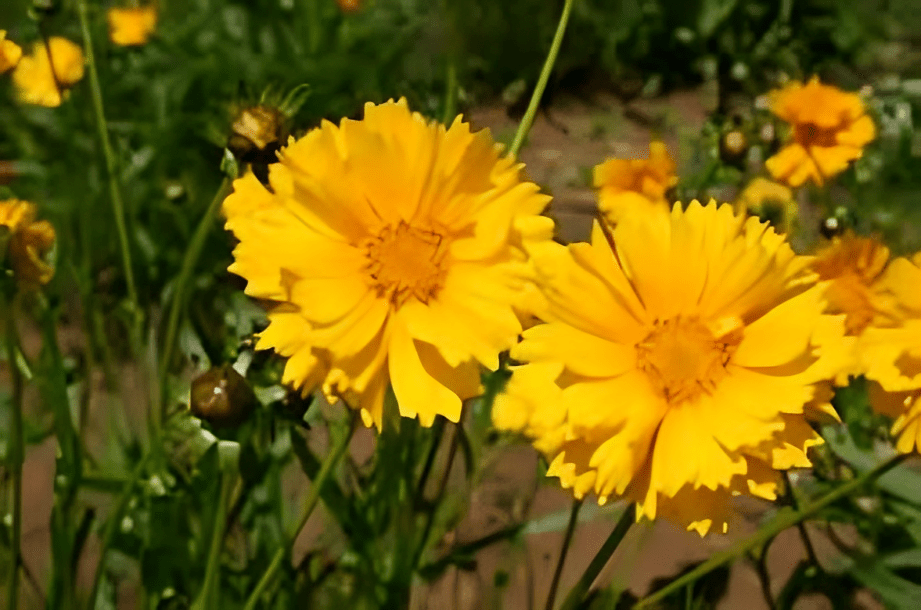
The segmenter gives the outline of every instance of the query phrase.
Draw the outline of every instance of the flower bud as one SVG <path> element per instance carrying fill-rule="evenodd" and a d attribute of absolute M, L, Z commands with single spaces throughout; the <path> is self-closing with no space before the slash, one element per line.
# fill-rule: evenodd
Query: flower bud
<path fill-rule="evenodd" d="M 221 366 L 213 368 L 199 376 L 192 382 L 190 408 L 193 415 L 208 422 L 215 427 L 231 427 L 241 424 L 250 414 L 256 405 L 256 397 L 244 378 L 228 363 Z"/>

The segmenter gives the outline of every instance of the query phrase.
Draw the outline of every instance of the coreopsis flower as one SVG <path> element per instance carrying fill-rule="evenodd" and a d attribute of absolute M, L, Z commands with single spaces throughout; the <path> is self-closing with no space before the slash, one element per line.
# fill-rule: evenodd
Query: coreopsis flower
<path fill-rule="evenodd" d="M 6 30 L 0 30 L 0 74 L 4 73 L 14 68 L 18 63 L 22 55 L 22 51 L 20 47 L 12 41 L 6 39 Z"/>
<path fill-rule="evenodd" d="M 742 191 L 735 202 L 737 211 L 746 212 L 758 216 L 763 219 L 776 217 L 779 222 L 775 225 L 786 231 L 796 220 L 798 216 L 798 207 L 791 190 L 783 185 L 761 177 L 755 177 Z"/>
<path fill-rule="evenodd" d="M 610 159 L 594 168 L 594 186 L 599 189 L 598 198 L 599 210 L 609 223 L 616 224 L 628 213 L 647 213 L 654 210 L 667 213 L 669 206 L 666 196 L 667 191 L 677 183 L 676 167 L 663 142 L 653 141 L 650 145 L 649 157 L 645 159 Z"/>
<path fill-rule="evenodd" d="M 871 405 L 878 411 L 895 419 L 892 434 L 899 437 L 896 444 L 898 450 L 906 454 L 921 447 L 921 403 L 919 399 L 921 395 L 921 252 L 910 259 L 901 257 L 891 260 L 882 275 L 877 281 L 874 317 L 861 333 L 858 343 L 858 353 L 861 359 L 861 370 L 868 379 L 880 385 L 870 394 Z"/>
<path fill-rule="evenodd" d="M 546 322 L 528 329 L 510 355 L 518 362 L 504 394 L 497 398 L 492 415 L 497 428 L 525 432 L 550 461 L 548 476 L 556 477 L 579 498 L 594 492 L 602 504 L 615 496 L 636 501 L 638 516 L 669 518 L 703 535 L 713 527 L 725 532 L 732 517 L 730 498 L 743 493 L 774 500 L 780 480 L 778 470 L 810 466 L 807 449 L 823 442 L 806 420 L 833 415 L 829 380 L 839 365 L 837 347 L 843 335 L 843 317 L 824 314 L 823 290 L 808 267 L 810 258 L 795 255 L 785 240 L 757 218 L 734 214 L 731 205 L 701 205 L 695 201 L 683 212 L 677 203 L 669 215 L 629 215 L 609 234 L 596 222 L 591 243 L 537 245 L 530 250 L 545 303 L 538 316 Z"/>
<path fill-rule="evenodd" d="M 110 40 L 115 44 L 121 46 L 138 46 L 146 44 L 156 29 L 157 21 L 157 8 L 153 5 L 120 8 L 116 7 L 110 8 L 107 13 Z"/>
<path fill-rule="evenodd" d="M 858 94 L 845 92 L 833 86 L 821 84 L 816 76 L 807 83 L 794 82 L 782 89 L 771 94 L 771 111 L 791 126 L 790 142 L 764 163 L 774 178 L 797 188 L 809 179 L 820 186 L 827 179 L 845 170 L 851 162 L 861 157 L 864 146 L 874 139 L 876 131 L 872 119 L 867 115 L 864 102 Z"/>
<path fill-rule="evenodd" d="M 31 288 L 48 282 L 53 277 L 54 269 L 46 260 L 47 254 L 55 242 L 55 232 L 51 224 L 46 221 L 36 221 L 36 207 L 33 203 L 13 199 L 0 202 L 0 231 L 7 233 L 2 241 L 6 244 L 5 252 L 0 252 L 0 256 L 12 270 L 17 283 L 22 287 Z"/>
<path fill-rule="evenodd" d="M 457 422 L 462 400 L 480 393 L 480 366 L 496 369 L 500 352 L 513 346 L 522 328 L 517 312 L 529 270 L 523 245 L 531 240 L 550 241 L 553 222 L 539 214 L 549 201 L 533 183 L 522 181 L 516 160 L 503 156 L 487 132 L 471 133 L 469 125 L 458 118 L 448 129 L 409 111 L 405 100 L 365 106 L 364 120 L 343 120 L 339 126 L 326 122 L 299 140 L 290 140 L 270 169 L 267 189 L 251 173 L 233 183 L 235 191 L 223 203 L 228 227 L 239 240 L 230 270 L 248 280 L 246 293 L 275 303 L 257 345 L 288 358 L 282 381 L 308 392 L 320 385 L 329 400 L 341 399 L 360 411 L 366 425 L 382 424 L 382 405 L 388 384 L 392 384 L 401 414 L 430 425 L 437 414 Z"/>
<path fill-rule="evenodd" d="M 832 243 L 820 250 L 814 259 L 813 268 L 822 280 L 828 280 L 826 296 L 830 313 L 842 313 L 846 315 L 845 326 L 847 335 L 859 335 L 871 322 L 875 316 L 883 298 L 880 280 L 889 260 L 889 249 L 877 239 L 857 236 L 849 232 L 833 239 Z"/>
<path fill-rule="evenodd" d="M 47 45 L 41 41 L 35 43 L 31 53 L 22 57 L 16 67 L 12 76 L 21 102 L 48 107 L 56 107 L 60 105 L 67 90 L 83 78 L 84 72 L 84 56 L 80 46 L 62 37 L 52 37 L 47 40 Z"/>

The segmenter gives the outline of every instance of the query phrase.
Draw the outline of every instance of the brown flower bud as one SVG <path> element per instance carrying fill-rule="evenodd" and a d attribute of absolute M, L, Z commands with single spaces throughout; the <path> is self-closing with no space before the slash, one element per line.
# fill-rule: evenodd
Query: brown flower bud
<path fill-rule="evenodd" d="M 216 427 L 232 427 L 240 424 L 250 415 L 256 404 L 255 394 L 245 380 L 229 363 L 213 368 L 199 376 L 192 382 L 190 408 L 193 415 L 208 422 Z"/>

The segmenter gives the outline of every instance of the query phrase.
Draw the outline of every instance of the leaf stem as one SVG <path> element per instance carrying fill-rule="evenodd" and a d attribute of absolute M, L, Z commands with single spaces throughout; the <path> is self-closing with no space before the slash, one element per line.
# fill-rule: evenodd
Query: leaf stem
<path fill-rule="evenodd" d="M 556 566 L 551 583 L 545 608 L 548 610 L 553 610 L 557 592 L 564 565 L 571 543 L 577 522 L 579 512 L 583 504 L 583 499 L 574 499 L 571 510 L 569 519 L 562 543 L 560 554 Z"/>
<path fill-rule="evenodd" d="M 133 269 L 124 206 L 118 178 L 118 163 L 110 140 L 104 109 L 102 93 L 93 47 L 92 36 L 88 16 L 87 0 L 76 0 L 83 38 L 87 66 L 97 127 L 106 165 L 109 189 L 127 287 L 128 301 L 132 316 L 131 333 L 132 349 L 138 353 L 141 336 L 141 315 Z"/>
<path fill-rule="evenodd" d="M 590 588 L 636 519 L 635 504 L 631 503 L 623 512 L 614 529 L 597 553 L 580 579 L 570 591 L 560 610 L 575 610 L 588 592 Z"/>
<path fill-rule="evenodd" d="M 836 501 L 847 496 L 864 485 L 878 478 L 901 463 L 907 456 L 902 453 L 887 460 L 856 478 L 838 487 L 827 494 L 798 510 L 791 510 L 779 513 L 775 518 L 750 537 L 715 555 L 695 568 L 639 601 L 633 608 L 649 607 L 685 585 L 693 582 L 707 573 L 763 544 L 784 530 L 800 523 Z"/>
<path fill-rule="evenodd" d="M 7 361 L 12 387 L 10 446 L 8 455 L 9 467 L 12 472 L 12 517 L 10 546 L 11 554 L 9 565 L 7 604 L 10 610 L 18 610 L 19 574 L 21 558 L 22 491 L 24 454 L 23 417 L 23 379 L 18 363 L 19 339 L 16 324 L 16 308 L 17 297 L 14 295 L 4 303 Z"/>
<path fill-rule="evenodd" d="M 573 4 L 573 0 L 565 0 L 564 7 L 549 51 L 525 114 L 521 121 L 509 150 L 510 155 L 517 155 L 534 121 L 541 100 L 560 49 Z"/>
<path fill-rule="evenodd" d="M 290 547 L 308 520 L 320 498 L 321 491 L 327 479 L 348 449 L 349 442 L 357 426 L 358 416 L 358 410 L 353 410 L 350 416 L 349 427 L 335 443 L 331 448 L 316 477 L 313 481 L 303 507 L 302 513 L 296 528 L 287 543 L 277 550 L 268 567 L 247 600 L 244 610 L 255 610 L 263 594 L 271 583 L 282 564 L 285 555 L 290 551 Z"/>

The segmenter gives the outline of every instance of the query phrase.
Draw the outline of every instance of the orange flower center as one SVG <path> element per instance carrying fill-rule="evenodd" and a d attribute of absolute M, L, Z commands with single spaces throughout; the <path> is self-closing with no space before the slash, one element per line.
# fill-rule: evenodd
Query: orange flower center
<path fill-rule="evenodd" d="M 814 146 L 823 147 L 833 147 L 837 145 L 837 135 L 840 130 L 838 127 L 824 128 L 812 123 L 807 122 L 795 125 L 795 129 L 794 138 L 799 144 L 808 149 Z"/>
<path fill-rule="evenodd" d="M 695 398 L 702 392 L 712 393 L 718 383 L 726 374 L 725 367 L 740 338 L 734 335 L 717 339 L 709 329 L 696 318 L 687 319 L 678 316 L 671 319 L 656 322 L 654 328 L 646 338 L 637 345 L 638 367 L 643 370 L 669 403 L 678 404 Z"/>
<path fill-rule="evenodd" d="M 388 298 L 396 307 L 400 307 L 411 296 L 424 303 L 435 296 L 442 286 L 446 275 L 445 258 L 447 244 L 444 236 L 438 232 L 416 228 L 401 221 L 396 227 L 389 225 L 383 229 L 379 235 L 368 239 L 363 246 L 368 260 L 367 269 L 380 296 Z"/>

